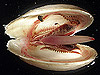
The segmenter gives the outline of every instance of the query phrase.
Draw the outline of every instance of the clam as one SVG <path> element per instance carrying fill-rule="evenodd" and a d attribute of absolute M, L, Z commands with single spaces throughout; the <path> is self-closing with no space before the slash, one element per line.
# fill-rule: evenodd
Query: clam
<path fill-rule="evenodd" d="M 23 61 L 27 62 L 27 63 L 40 68 L 47 70 L 61 71 L 65 71 L 74 70 L 82 67 L 89 64 L 91 62 L 96 58 L 97 54 L 97 52 L 92 48 L 88 46 L 80 44 L 77 43 L 80 43 L 89 42 L 94 40 L 94 37 L 84 36 L 75 35 L 75 33 L 80 32 L 78 31 L 84 30 L 92 24 L 93 20 L 93 18 L 91 14 L 90 14 L 85 10 L 83 10 L 83 9 L 73 5 L 61 4 L 56 4 L 54 5 L 48 5 L 44 6 L 31 10 L 18 18 L 10 22 L 5 28 L 5 33 L 11 37 L 9 38 L 13 38 L 12 40 L 8 41 L 7 46 L 9 51 L 20 57 Z"/>

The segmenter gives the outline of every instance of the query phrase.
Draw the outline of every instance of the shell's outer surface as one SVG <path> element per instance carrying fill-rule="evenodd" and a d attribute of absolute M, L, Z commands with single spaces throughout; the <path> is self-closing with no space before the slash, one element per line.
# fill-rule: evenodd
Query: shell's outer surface
<path fill-rule="evenodd" d="M 15 40 L 9 40 L 7 46 L 9 51 L 10 51 L 16 55 L 20 57 L 26 62 L 32 65 L 39 67 L 43 69 L 49 70 L 62 71 L 74 70 L 84 66 L 85 65 L 86 65 L 93 61 L 97 55 L 97 52 L 92 48 L 91 47 L 79 44 L 75 45 L 79 48 L 68 52 L 59 51 L 55 50 L 55 48 L 57 49 L 61 49 L 60 48 L 50 45 L 46 45 L 40 44 L 38 45 L 35 43 L 30 41 L 38 40 L 40 39 L 42 35 L 46 35 L 47 34 L 55 28 L 57 31 L 57 28 L 66 27 L 65 23 L 69 23 L 70 17 L 74 19 L 75 19 L 74 24 L 72 22 L 72 26 L 71 28 L 68 32 L 67 34 L 68 34 L 75 29 L 76 30 L 72 33 L 70 34 L 73 34 L 86 28 L 91 25 L 92 21 L 93 23 L 93 19 L 92 15 L 80 8 L 76 6 L 64 4 L 56 4 L 54 5 L 49 5 L 45 6 L 32 10 L 31 10 L 25 14 L 18 18 L 10 22 L 5 28 L 6 29 L 5 33 L 11 37 L 15 38 Z M 59 32 L 54 32 L 53 34 L 57 35 L 58 34 L 62 34 L 64 35 L 66 33 L 61 33 L 61 31 Z M 43 22 L 40 21 L 38 17 L 40 16 L 43 16 Z M 22 50 L 24 50 L 24 53 L 25 55 L 22 54 Z M 61 25 L 53 25 L 57 23 Z M 79 20 L 79 22 L 77 26 L 76 25 Z M 48 31 L 48 28 L 51 28 L 51 30 L 49 29 Z M 64 20 L 67 18 L 68 20 Z M 78 21 L 75 20 L 77 19 Z M 64 18 L 65 16 L 66 18 Z M 68 25 L 67 26 L 68 28 Z M 17 33 L 19 34 L 16 34 Z M 34 37 L 36 38 L 33 38 Z M 29 43 L 30 42 L 32 43 Z"/>

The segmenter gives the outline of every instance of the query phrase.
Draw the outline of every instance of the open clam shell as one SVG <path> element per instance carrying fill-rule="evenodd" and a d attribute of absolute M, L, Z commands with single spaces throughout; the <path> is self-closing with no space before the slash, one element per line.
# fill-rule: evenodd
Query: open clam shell
<path fill-rule="evenodd" d="M 94 49 L 90 47 L 85 45 L 77 44 L 76 45 L 78 48 L 68 52 L 59 51 L 55 50 L 50 50 L 50 48 L 54 47 L 51 45 L 46 45 L 48 46 L 41 44 L 43 45 L 34 46 L 36 45 L 26 45 L 31 43 L 26 43 L 30 40 L 29 35 L 30 29 L 32 33 L 32 36 L 34 31 L 38 33 L 39 29 L 43 28 L 50 24 L 49 20 L 48 19 L 44 22 L 39 23 L 37 28 L 34 27 L 35 30 L 32 29 L 34 22 L 36 22 L 38 20 L 38 16 L 42 16 L 51 15 L 51 20 L 52 18 L 55 23 L 56 21 L 60 23 L 58 24 L 63 24 L 63 22 L 69 22 L 64 20 L 63 19 L 60 15 L 60 19 L 58 19 L 59 17 L 59 15 L 55 17 L 57 17 L 57 19 L 53 19 L 54 18 L 54 15 L 52 16 L 51 14 L 62 14 L 68 18 L 69 20 L 71 16 L 77 16 L 73 18 L 76 19 L 76 18 L 80 21 L 79 25 L 75 28 L 75 32 L 71 34 L 75 34 L 77 32 L 87 28 L 89 26 L 90 26 L 93 21 L 93 19 L 92 15 L 80 8 L 76 6 L 64 4 L 56 4 L 54 5 L 49 5 L 45 6 L 32 10 L 31 10 L 25 14 L 18 18 L 10 22 L 5 28 L 6 29 L 5 33 L 11 37 L 15 38 L 15 40 L 9 40 L 7 46 L 9 51 L 20 57 L 21 59 L 30 64 L 47 70 L 62 71 L 74 70 L 82 67 L 86 65 L 87 65 L 94 60 L 97 55 L 97 53 Z M 28 55 L 22 55 L 21 50 L 22 52 L 22 48 L 27 48 L 26 53 L 27 51 Z M 45 32 L 38 35 L 42 35 L 49 32 Z M 46 46 L 46 49 L 42 50 L 41 49 L 45 48 Z M 73 53 L 73 51 L 75 52 L 77 53 Z M 35 32 L 34 35 L 36 34 Z M 29 40 L 25 40 L 28 39 L 29 39 Z M 52 28 L 52 25 L 51 26 Z M 19 34 L 16 34 L 17 33 Z"/>

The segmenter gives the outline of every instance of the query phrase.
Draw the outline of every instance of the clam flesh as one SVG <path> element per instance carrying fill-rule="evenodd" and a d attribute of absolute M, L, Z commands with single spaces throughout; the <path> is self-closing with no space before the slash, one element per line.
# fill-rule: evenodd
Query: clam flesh
<path fill-rule="evenodd" d="M 74 70 L 82 67 L 86 65 L 87 65 L 94 60 L 97 55 L 97 53 L 94 49 L 90 47 L 85 45 L 79 44 L 77 43 L 82 43 L 92 41 L 95 39 L 93 37 L 85 36 L 73 35 L 76 33 L 82 30 L 84 30 L 92 24 L 93 20 L 93 18 L 91 14 L 81 8 L 78 7 L 73 5 L 61 4 L 56 4 L 54 5 L 48 5 L 37 8 L 33 10 L 31 10 L 18 18 L 10 22 L 5 28 L 5 33 L 11 37 L 9 38 L 13 38 L 12 40 L 8 41 L 7 46 L 9 51 L 20 57 L 22 60 L 30 64 L 46 70 L 63 71 Z"/>

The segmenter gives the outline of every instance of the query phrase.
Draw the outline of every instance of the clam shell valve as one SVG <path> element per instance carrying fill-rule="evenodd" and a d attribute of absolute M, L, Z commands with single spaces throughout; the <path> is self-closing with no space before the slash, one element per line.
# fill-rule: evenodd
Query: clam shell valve
<path fill-rule="evenodd" d="M 88 46 L 80 44 L 81 43 L 93 41 L 94 39 L 93 37 L 87 36 L 81 35 L 83 36 L 77 35 L 74 34 L 82 30 L 84 30 L 92 24 L 93 20 L 93 16 L 89 13 L 83 9 L 79 7 L 73 5 L 61 4 L 56 4 L 54 5 L 48 5 L 37 8 L 29 11 L 23 15 L 16 19 L 10 22 L 5 28 L 5 33 L 13 39 L 9 40 L 7 44 L 8 50 L 18 56 L 24 61 L 34 66 L 47 70 L 60 71 L 64 71 L 75 70 L 89 64 L 91 62 L 96 58 L 97 54 L 96 50 Z"/>

